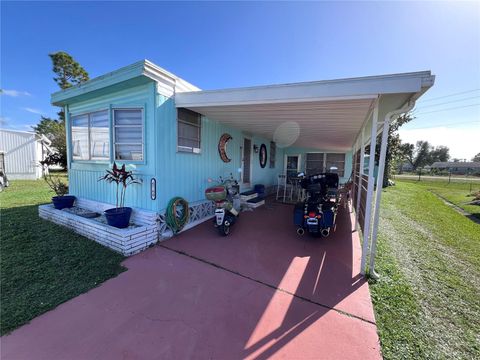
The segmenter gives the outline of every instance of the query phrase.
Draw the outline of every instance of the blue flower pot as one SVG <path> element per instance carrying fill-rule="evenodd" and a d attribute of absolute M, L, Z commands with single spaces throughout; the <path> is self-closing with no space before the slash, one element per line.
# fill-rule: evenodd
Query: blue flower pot
<path fill-rule="evenodd" d="M 120 208 L 115 208 L 109 209 L 104 211 L 107 221 L 108 225 L 113 226 L 119 228 L 124 228 L 128 227 L 132 211 L 132 208 L 128 207 L 122 207 Z"/>
<path fill-rule="evenodd" d="M 63 196 L 56 196 L 52 197 L 52 202 L 55 208 L 60 210 L 64 208 L 71 208 L 73 205 L 75 200 L 75 196 L 67 195 Z"/>

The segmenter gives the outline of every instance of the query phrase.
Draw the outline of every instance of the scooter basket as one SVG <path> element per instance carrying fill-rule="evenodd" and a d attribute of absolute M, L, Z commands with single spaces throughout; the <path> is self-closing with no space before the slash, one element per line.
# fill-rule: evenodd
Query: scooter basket
<path fill-rule="evenodd" d="M 211 187 L 206 189 L 205 191 L 205 195 L 208 200 L 214 201 L 218 201 L 225 200 L 227 197 L 227 192 L 225 187 L 223 186 L 214 186 L 216 187 Z"/>

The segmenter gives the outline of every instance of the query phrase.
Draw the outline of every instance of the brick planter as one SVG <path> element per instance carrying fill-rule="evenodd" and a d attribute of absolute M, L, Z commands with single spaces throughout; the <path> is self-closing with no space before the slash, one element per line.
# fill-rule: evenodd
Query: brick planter
<path fill-rule="evenodd" d="M 158 218 L 156 214 L 134 210 L 134 215 L 132 215 L 132 220 L 135 225 L 124 229 L 119 229 L 103 223 L 95 219 L 91 219 L 80 216 L 64 210 L 57 210 L 51 204 L 39 206 L 39 216 L 44 219 L 48 220 L 71 229 L 77 233 L 112 249 L 126 256 L 135 254 L 145 249 L 152 244 L 156 243 L 159 238 L 159 229 Z M 80 207 L 99 212 L 104 211 L 100 209 L 105 204 L 91 202 L 94 206 L 86 207 L 89 201 L 79 200 L 76 205 Z"/>

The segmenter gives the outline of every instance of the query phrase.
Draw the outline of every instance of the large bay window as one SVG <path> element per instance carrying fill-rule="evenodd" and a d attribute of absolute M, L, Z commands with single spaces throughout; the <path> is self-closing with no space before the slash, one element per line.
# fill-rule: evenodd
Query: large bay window
<path fill-rule="evenodd" d="M 336 167 L 339 176 L 342 177 L 344 176 L 345 164 L 345 153 L 307 153 L 306 160 L 306 173 L 311 174 L 329 172 L 332 167 Z"/>
<path fill-rule="evenodd" d="M 143 161 L 144 159 L 143 124 L 143 109 L 113 109 L 114 135 L 114 146 L 115 160 L 120 160 Z"/>
<path fill-rule="evenodd" d="M 178 151 L 196 153 L 200 153 L 201 127 L 201 115 L 193 111 L 182 108 L 178 108 L 177 113 L 178 130 L 177 149 Z"/>
<path fill-rule="evenodd" d="M 71 117 L 72 129 L 72 157 L 76 160 L 108 160 L 109 158 L 110 147 L 109 138 L 109 119 L 108 110 L 104 110 Z"/>

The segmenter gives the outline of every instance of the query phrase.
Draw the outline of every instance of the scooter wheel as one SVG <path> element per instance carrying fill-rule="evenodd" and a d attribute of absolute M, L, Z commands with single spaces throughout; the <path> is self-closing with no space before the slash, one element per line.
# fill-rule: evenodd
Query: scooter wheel
<path fill-rule="evenodd" d="M 228 236 L 230 232 L 230 225 L 226 225 L 225 224 L 218 226 L 218 228 L 217 228 L 220 234 L 220 235 L 224 236 Z"/>

